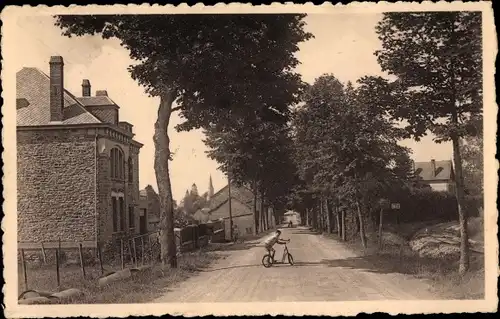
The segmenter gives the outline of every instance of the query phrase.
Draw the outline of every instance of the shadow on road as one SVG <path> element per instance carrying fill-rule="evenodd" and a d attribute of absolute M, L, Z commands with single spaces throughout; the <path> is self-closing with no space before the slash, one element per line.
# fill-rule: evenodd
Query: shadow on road
<path fill-rule="evenodd" d="M 293 234 L 304 235 L 318 235 L 321 233 L 316 231 L 307 229 L 294 229 L 289 233 Z"/>
<path fill-rule="evenodd" d="M 252 264 L 250 265 L 240 265 L 224 267 L 217 268 L 211 269 L 202 270 L 201 272 L 211 272 L 225 270 L 241 268 L 248 268 L 257 267 L 261 267 L 263 268 L 262 264 Z"/>
<path fill-rule="evenodd" d="M 223 244 L 218 246 L 211 249 L 213 251 L 228 251 L 247 250 L 258 246 L 258 243 L 252 242 L 244 242 L 242 243 L 235 243 Z"/>

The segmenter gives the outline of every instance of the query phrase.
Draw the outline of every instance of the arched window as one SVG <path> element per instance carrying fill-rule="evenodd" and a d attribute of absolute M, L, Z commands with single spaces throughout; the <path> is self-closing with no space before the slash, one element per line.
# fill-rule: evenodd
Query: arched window
<path fill-rule="evenodd" d="M 114 147 L 111 151 L 110 163 L 111 177 L 111 178 L 123 180 L 125 171 L 124 164 L 124 157 L 123 152 L 119 149 Z"/>
<path fill-rule="evenodd" d="M 129 183 L 133 182 L 133 161 L 131 157 L 129 157 L 128 162 L 128 179 Z"/>

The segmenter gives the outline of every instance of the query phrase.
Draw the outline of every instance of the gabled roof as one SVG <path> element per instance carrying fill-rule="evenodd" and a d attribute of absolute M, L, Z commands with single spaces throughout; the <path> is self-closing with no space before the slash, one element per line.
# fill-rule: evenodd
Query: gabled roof
<path fill-rule="evenodd" d="M 208 211 L 208 214 L 212 214 L 212 212 L 216 210 L 225 204 L 229 201 L 229 198 L 227 198 L 221 202 L 216 206 L 212 208 Z M 231 197 L 232 200 L 235 200 L 239 202 L 249 209 L 252 210 L 252 207 L 246 203 L 239 199 L 235 197 Z M 237 214 L 237 213 L 232 216 L 234 217 L 242 215 L 243 214 Z"/>
<path fill-rule="evenodd" d="M 50 123 L 50 78 L 43 72 L 36 68 L 26 68 L 26 67 L 17 72 L 16 77 L 17 118 L 16 120 L 17 126 L 36 126 L 52 124 L 94 124 L 102 122 L 85 109 L 85 108 L 73 95 L 64 89 L 64 100 L 63 119 L 62 123 Z"/>
<path fill-rule="evenodd" d="M 84 97 L 78 97 L 77 100 L 83 105 L 87 107 L 98 106 L 113 106 L 118 107 L 118 105 L 112 100 L 107 96 L 86 96 Z"/>
<path fill-rule="evenodd" d="M 435 172 L 433 172 L 433 166 L 431 161 L 427 162 L 415 162 L 415 173 L 421 180 L 426 181 L 432 181 L 453 180 L 453 166 L 451 160 L 444 160 L 442 161 L 435 161 Z"/>
<path fill-rule="evenodd" d="M 253 192 L 248 187 L 244 186 L 238 186 L 232 183 L 231 188 L 232 198 L 238 199 L 238 201 L 248 206 L 252 203 L 253 199 Z M 227 200 L 227 196 L 226 191 L 229 189 L 227 184 L 220 189 L 211 197 L 210 204 L 210 208 L 219 207 Z"/>

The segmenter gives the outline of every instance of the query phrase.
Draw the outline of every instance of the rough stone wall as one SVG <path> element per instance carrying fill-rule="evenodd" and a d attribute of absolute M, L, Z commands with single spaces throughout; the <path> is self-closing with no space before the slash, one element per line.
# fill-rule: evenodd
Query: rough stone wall
<path fill-rule="evenodd" d="M 85 131 L 56 130 L 42 130 L 38 131 L 17 131 L 17 152 L 18 240 L 24 242 L 34 242 L 65 241 L 92 241 L 96 239 L 95 190 L 95 139 Z"/>
<path fill-rule="evenodd" d="M 103 244 L 112 240 L 113 228 L 111 197 L 111 190 L 110 167 L 109 158 L 108 154 L 104 153 L 98 155 L 98 181 L 97 185 L 99 226 L 99 242 Z"/>
<path fill-rule="evenodd" d="M 131 148 L 130 154 L 132 161 L 132 181 L 128 181 L 128 197 L 129 205 L 132 205 L 134 210 L 134 220 L 133 224 L 135 227 L 135 232 L 138 233 L 140 232 L 140 219 L 139 204 L 140 200 L 139 195 L 139 154 L 137 149 Z M 147 226 L 147 215 L 146 213 L 146 228 Z M 126 178 L 128 179 L 128 173 Z"/>

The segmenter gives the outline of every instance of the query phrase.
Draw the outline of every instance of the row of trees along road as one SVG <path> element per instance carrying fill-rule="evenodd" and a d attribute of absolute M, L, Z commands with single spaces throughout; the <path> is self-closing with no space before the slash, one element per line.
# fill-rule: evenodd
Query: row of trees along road
<path fill-rule="evenodd" d="M 456 191 L 461 237 L 460 273 L 465 273 L 469 266 L 467 219 L 464 209 L 464 185 L 461 152 L 470 158 L 480 151 L 473 137 L 482 127 L 481 12 L 423 12 L 419 13 L 385 13 L 375 29 L 383 46 L 375 54 L 381 67 L 392 79 L 369 76 L 359 79 L 356 86 L 341 83 L 332 75 L 323 75 L 310 86 L 304 84 L 294 69 L 299 63 L 295 57 L 299 44 L 313 36 L 304 31 L 303 15 L 230 15 L 58 16 L 56 22 L 66 36 L 100 33 L 104 38 L 117 37 L 138 63 L 129 67 L 132 77 L 145 87 L 148 94 L 159 97 L 158 117 L 155 127 L 155 170 L 161 202 L 161 242 L 163 263 L 176 267 L 175 243 L 173 234 L 172 199 L 168 167 L 171 156 L 167 129 L 171 113 L 178 110 L 185 121 L 177 126 L 177 130 L 204 129 L 211 159 L 215 159 L 235 183 L 246 185 L 266 200 L 263 205 L 283 208 L 287 203 L 298 210 L 313 211 L 313 223 L 325 224 L 330 231 L 333 217 L 339 218 L 346 209 L 357 212 L 362 243 L 366 246 L 365 219 L 382 198 L 391 200 L 411 178 L 411 168 L 408 150 L 398 145 L 399 139 L 412 137 L 417 140 L 430 132 L 436 136 L 436 142 L 451 141 L 453 145 Z M 481 167 L 469 159 L 469 164 L 477 170 Z M 261 218 L 256 215 L 256 231 Z"/>
<path fill-rule="evenodd" d="M 294 201 L 301 205 L 316 205 L 330 217 L 329 209 L 352 207 L 358 214 L 362 243 L 366 245 L 364 235 L 364 217 L 366 208 L 377 203 L 376 199 L 390 197 L 392 186 L 405 183 L 410 175 L 407 151 L 396 144 L 399 139 L 412 137 L 416 140 L 429 133 L 434 134 L 436 143 L 452 141 L 458 215 L 461 235 L 459 273 L 464 274 L 469 268 L 467 217 L 464 207 L 464 171 L 462 165 L 462 151 L 466 157 L 466 176 L 469 182 L 469 189 L 482 194 L 482 147 L 482 77 L 481 12 L 428 12 L 424 13 L 386 13 L 375 29 L 383 47 L 375 53 L 382 69 L 396 79 L 392 81 L 381 77 L 364 77 L 358 81 L 358 86 L 355 90 L 351 85 L 343 86 L 332 76 L 327 75 L 317 79 L 306 95 L 305 105 L 296 111 L 294 120 L 296 151 L 296 159 L 302 179 L 302 186 L 296 188 Z M 313 215 L 313 223 L 318 221 Z"/>
<path fill-rule="evenodd" d="M 277 118 L 286 117 L 288 107 L 298 96 L 301 85 L 300 76 L 293 71 L 299 62 L 294 55 L 298 50 L 298 44 L 312 36 L 303 30 L 305 15 L 280 15 L 73 15 L 56 16 L 56 23 L 66 36 L 78 36 L 100 34 L 104 39 L 117 38 L 137 63 L 129 67 L 132 78 L 144 87 L 149 95 L 160 98 L 154 136 L 155 156 L 154 166 L 161 206 L 160 229 L 161 257 L 164 264 L 177 267 L 176 250 L 173 227 L 173 204 L 168 162 L 172 159 L 167 131 L 172 112 L 178 111 L 185 121 L 177 126 L 177 130 L 205 129 L 224 132 L 236 122 L 246 118 L 255 119 L 264 122 L 273 122 Z"/>

